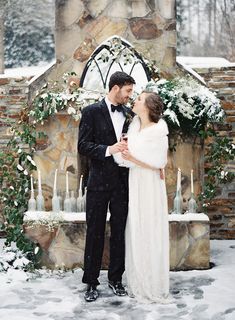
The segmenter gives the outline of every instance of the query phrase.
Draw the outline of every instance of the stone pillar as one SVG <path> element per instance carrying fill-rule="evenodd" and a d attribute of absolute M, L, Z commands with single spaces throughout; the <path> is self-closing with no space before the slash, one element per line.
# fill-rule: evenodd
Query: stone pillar
<path fill-rule="evenodd" d="M 4 1 L 1 1 L 0 4 L 0 74 L 4 73 Z"/>
<path fill-rule="evenodd" d="M 155 61 L 161 70 L 171 73 L 175 72 L 176 56 L 176 30 L 175 7 L 175 0 L 153 0 L 149 1 L 135 0 L 89 0 L 85 1 L 79 0 L 56 0 L 56 30 L 55 34 L 56 44 L 56 56 L 58 64 L 57 73 L 61 74 L 66 71 L 74 70 L 80 76 L 88 59 L 94 50 L 98 46 L 109 37 L 117 35 L 128 41 L 141 53 L 147 58 Z"/>

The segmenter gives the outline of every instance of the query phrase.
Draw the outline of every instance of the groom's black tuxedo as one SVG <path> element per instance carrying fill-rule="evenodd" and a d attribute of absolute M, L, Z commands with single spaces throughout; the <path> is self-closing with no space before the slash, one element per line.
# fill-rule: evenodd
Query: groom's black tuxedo
<path fill-rule="evenodd" d="M 98 191 L 111 190 L 115 186 L 114 181 L 120 178 L 120 174 L 124 182 L 127 183 L 128 175 L 128 169 L 117 166 L 112 156 L 105 157 L 105 153 L 108 146 L 112 145 L 117 142 L 117 140 L 111 118 L 110 117 L 109 111 L 104 99 L 102 101 L 86 107 L 82 113 L 82 118 L 80 124 L 78 147 L 79 153 L 88 157 L 90 160 L 89 176 L 87 184 L 88 190 Z M 123 110 L 126 117 L 122 132 L 127 132 L 129 120 L 133 113 L 129 108 L 123 106 Z"/>
<path fill-rule="evenodd" d="M 87 208 L 86 212 L 87 228 L 86 246 L 85 253 L 83 282 L 93 284 L 99 284 L 98 279 L 101 265 L 104 243 L 104 235 L 107 210 L 109 205 L 111 215 L 110 222 L 111 229 L 110 250 L 110 263 L 108 275 L 110 281 L 120 281 L 124 270 L 124 254 L 125 250 L 124 237 L 125 227 L 128 208 L 128 169 L 117 165 L 112 156 L 105 156 L 107 147 L 116 143 L 117 139 L 109 111 L 104 99 L 102 101 L 88 106 L 83 109 L 79 130 L 78 151 L 81 155 L 87 156 L 90 160 L 89 175 L 87 185 Z M 127 132 L 130 118 L 133 116 L 133 112 L 128 108 L 123 105 L 123 112 L 126 119 L 124 123 L 122 132 Z"/>

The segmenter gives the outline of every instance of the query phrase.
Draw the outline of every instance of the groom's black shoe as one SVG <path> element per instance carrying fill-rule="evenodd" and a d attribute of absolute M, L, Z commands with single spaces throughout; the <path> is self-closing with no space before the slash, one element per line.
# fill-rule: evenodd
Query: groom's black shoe
<path fill-rule="evenodd" d="M 119 296 L 123 296 L 127 295 L 127 293 L 124 286 L 123 285 L 121 281 L 109 281 L 109 286 L 113 291 L 115 295 Z"/>
<path fill-rule="evenodd" d="M 84 299 L 88 302 L 90 302 L 94 301 L 98 298 L 99 294 L 97 290 L 97 286 L 96 285 L 92 285 L 88 284 L 87 287 L 86 291 L 84 295 Z"/>

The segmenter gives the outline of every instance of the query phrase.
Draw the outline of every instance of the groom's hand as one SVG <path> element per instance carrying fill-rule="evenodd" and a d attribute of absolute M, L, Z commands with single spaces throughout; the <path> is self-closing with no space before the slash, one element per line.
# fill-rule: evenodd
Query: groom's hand
<path fill-rule="evenodd" d="M 160 169 L 160 179 L 163 180 L 165 179 L 165 170 L 164 169 Z"/>
<path fill-rule="evenodd" d="M 123 152 L 126 148 L 126 142 L 122 141 L 123 142 L 118 142 L 111 146 L 109 146 L 109 152 L 111 155 L 119 152 Z"/>

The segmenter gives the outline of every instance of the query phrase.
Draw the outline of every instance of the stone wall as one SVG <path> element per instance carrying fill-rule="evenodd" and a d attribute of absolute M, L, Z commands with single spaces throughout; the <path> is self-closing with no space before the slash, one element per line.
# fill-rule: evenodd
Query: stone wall
<path fill-rule="evenodd" d="M 27 104 L 28 100 L 28 93 L 29 91 L 28 86 L 28 81 L 33 77 L 25 77 L 21 76 L 15 77 L 8 77 L 0 74 L 0 147 L 1 149 L 5 147 L 8 141 L 11 136 L 10 127 L 8 121 L 14 122 L 18 120 L 20 115 L 19 114 L 23 107 Z"/>
<path fill-rule="evenodd" d="M 6 146 L 8 142 L 12 135 L 10 123 L 14 123 L 19 120 L 21 109 L 27 104 L 28 100 L 28 82 L 31 77 L 25 77 L 21 76 L 15 77 L 8 77 L 0 74 L 0 149 L 3 150 Z M 0 222 L 2 221 L 1 214 L 1 208 L 2 204 L 0 202 Z"/>
<path fill-rule="evenodd" d="M 66 71 L 74 71 L 80 76 L 88 59 L 96 47 L 111 36 L 116 35 L 120 36 L 131 43 L 137 50 L 148 58 L 156 61 L 157 65 L 167 72 L 173 72 L 176 60 L 176 31 L 175 8 L 175 0 L 142 1 L 142 0 L 74 0 L 56 0 L 56 31 L 55 35 L 56 43 L 56 53 L 57 65 L 56 72 L 52 73 L 51 77 L 61 75 Z"/>
<path fill-rule="evenodd" d="M 205 80 L 210 88 L 217 92 L 218 96 L 221 100 L 222 105 L 227 115 L 226 122 L 222 125 L 217 127 L 217 131 L 221 137 L 226 136 L 232 138 L 234 145 L 235 143 L 235 64 L 234 66 L 217 68 L 207 68 L 195 69 Z M 212 203 L 208 210 L 208 215 L 210 219 L 210 230 L 212 239 L 235 239 L 235 180 L 227 185 L 219 187 L 217 191 L 217 196 Z M 235 173 L 235 161 L 231 161 L 226 166 L 226 171 Z M 205 173 L 211 165 L 205 162 Z"/>
<path fill-rule="evenodd" d="M 175 151 L 168 151 L 168 162 L 165 170 L 166 174 L 166 180 L 168 199 L 168 203 L 169 213 L 173 208 L 173 202 L 175 195 L 177 180 L 177 168 L 180 168 L 182 173 L 181 185 L 183 202 L 183 211 L 186 211 L 188 208 L 188 200 L 191 194 L 191 183 L 190 179 L 191 169 L 195 170 L 194 171 L 194 191 L 196 195 L 202 191 L 202 187 L 201 182 L 203 177 L 204 167 L 204 149 L 199 139 L 185 139 L 185 142 L 178 142 L 177 146 Z"/>
<path fill-rule="evenodd" d="M 14 77 L 8 77 L 0 74 L 0 150 L 3 150 L 6 146 L 8 142 L 12 135 L 10 123 L 14 123 L 19 120 L 20 112 L 25 104 L 27 103 L 28 99 L 28 82 L 31 77 L 20 77 L 22 76 Z M 0 224 L 2 220 L 1 212 L 1 208 L 2 204 L 0 202 Z"/>
<path fill-rule="evenodd" d="M 26 212 L 24 220 L 24 229 L 27 237 L 36 243 L 38 243 L 42 250 L 41 265 L 51 268 L 66 268 L 83 267 L 85 244 L 86 226 L 84 213 L 65 213 L 61 216 L 65 219 L 55 224 L 53 228 L 49 228 L 50 224 L 50 219 L 55 214 L 46 212 Z M 187 214 L 183 215 L 171 214 L 169 218 L 170 254 L 170 266 L 171 270 L 181 270 L 204 269 L 208 269 L 210 261 L 210 248 L 209 225 L 209 218 L 204 214 Z M 110 235 L 109 214 L 106 225 L 104 250 L 102 262 L 102 268 L 107 270 L 109 263 L 109 241 Z M 44 222 L 40 225 L 40 219 Z M 143 252 L 143 256 L 149 253 Z"/>
<path fill-rule="evenodd" d="M 51 203 L 55 170 L 58 169 L 57 184 L 57 189 L 62 197 L 65 195 L 65 189 L 66 171 L 69 171 L 69 189 L 76 192 L 78 187 L 78 172 L 80 172 L 80 167 L 78 167 L 80 163 L 77 158 L 77 151 L 78 129 L 79 122 L 77 122 L 70 116 L 66 113 L 58 113 L 52 117 L 42 126 L 37 127 L 37 131 L 42 131 L 47 135 L 47 139 L 41 139 L 37 141 L 37 149 L 34 156 L 34 159 L 38 168 L 41 172 L 43 194 L 45 198 L 45 206 L 46 210 L 51 210 Z M 34 176 L 37 180 L 37 172 L 34 172 Z"/>
<path fill-rule="evenodd" d="M 45 132 L 49 137 L 46 139 L 37 139 L 37 148 L 34 159 L 39 169 L 41 169 L 42 175 L 43 192 L 46 200 L 45 204 L 47 210 L 51 209 L 52 188 L 55 169 L 58 168 L 58 190 L 65 191 L 65 173 L 68 169 L 71 190 L 77 190 L 77 175 L 78 171 L 77 150 L 78 122 L 74 121 L 67 113 L 61 113 L 49 119 L 43 127 L 39 125 L 36 130 Z M 32 93 L 36 91 L 35 82 L 42 84 L 38 79 L 38 75 L 34 76 L 34 72 L 30 73 L 28 69 L 29 76 L 21 75 L 19 70 L 17 75 L 0 75 L 0 146 L 1 150 L 5 148 L 9 140 L 12 136 L 11 128 L 10 124 L 14 125 L 20 118 L 20 113 L 24 106 L 26 106 L 31 99 Z M 34 178 L 37 178 L 35 171 Z"/>

